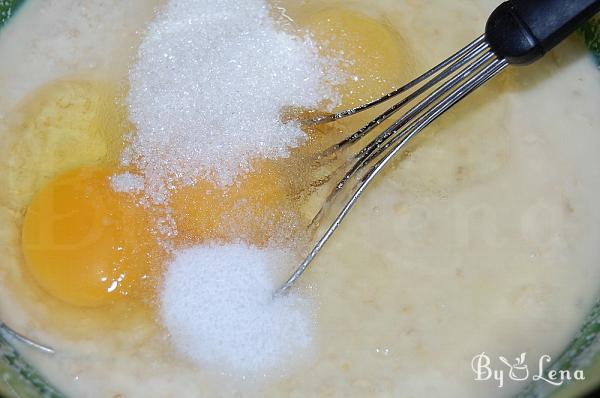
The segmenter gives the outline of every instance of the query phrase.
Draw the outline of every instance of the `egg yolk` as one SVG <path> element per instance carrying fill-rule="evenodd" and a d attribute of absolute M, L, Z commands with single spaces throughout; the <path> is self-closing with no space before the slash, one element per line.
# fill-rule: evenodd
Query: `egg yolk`
<path fill-rule="evenodd" d="M 150 215 L 143 209 L 136 206 L 133 198 L 127 194 L 114 192 L 109 179 L 116 171 L 111 169 L 95 168 L 84 168 L 69 172 L 54 179 L 36 194 L 25 215 L 22 232 L 22 247 L 26 264 L 32 275 L 42 288 L 58 299 L 77 306 L 96 307 L 108 304 L 117 299 L 140 292 L 144 280 L 148 277 L 153 265 L 161 256 L 160 248 L 151 232 Z"/>
<path fill-rule="evenodd" d="M 411 56 L 412 52 L 400 34 L 384 23 L 375 19 L 350 9 L 342 7 L 330 7 L 307 16 L 305 20 L 300 21 L 313 35 L 318 42 L 324 43 L 323 48 L 324 53 L 343 54 L 344 58 L 353 61 L 348 63 L 341 63 L 338 67 L 352 78 L 346 80 L 338 90 L 342 97 L 340 107 L 344 109 L 361 104 L 369 100 L 379 97 L 398 85 L 408 81 L 415 71 L 415 61 Z"/>
<path fill-rule="evenodd" d="M 288 179 L 282 178 L 282 172 L 274 162 L 262 161 L 230 187 L 221 187 L 207 180 L 200 180 L 193 185 L 179 188 L 172 195 L 171 204 L 180 242 L 197 244 L 208 241 L 230 241 L 240 239 L 259 246 L 265 245 L 277 231 L 281 225 L 292 218 L 293 207 L 290 205 Z"/>
<path fill-rule="evenodd" d="M 382 96 L 400 85 L 412 80 L 418 70 L 414 56 L 414 52 L 400 34 L 382 21 L 360 13 L 344 6 L 335 6 L 302 15 L 297 19 L 297 23 L 311 32 L 315 40 L 320 43 L 323 55 L 337 57 L 340 53 L 344 59 L 352 60 L 352 62 L 342 62 L 337 66 L 347 77 L 336 89 L 342 99 L 334 112 L 352 108 Z M 349 129 L 356 129 L 375 116 L 382 109 L 373 109 L 349 118 Z"/>

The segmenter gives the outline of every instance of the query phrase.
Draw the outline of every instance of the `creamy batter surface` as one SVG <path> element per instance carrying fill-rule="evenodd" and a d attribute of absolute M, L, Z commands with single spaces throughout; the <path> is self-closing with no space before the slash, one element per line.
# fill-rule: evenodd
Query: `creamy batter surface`
<path fill-rule="evenodd" d="M 541 354 L 558 355 L 575 333 L 597 295 L 600 272 L 600 211 L 596 201 L 600 192 L 600 112 L 600 75 L 577 37 L 567 41 L 535 66 L 510 70 L 463 102 L 426 132 L 376 180 L 301 281 L 301 293 L 312 302 L 314 329 L 311 352 L 283 371 L 250 378 L 199 365 L 177 352 L 151 306 L 119 307 L 107 312 L 69 307 L 38 288 L 24 267 L 20 244 L 22 218 L 33 195 L 57 173 L 82 165 L 88 159 L 106 159 L 114 143 L 98 146 L 95 137 L 77 135 L 78 121 L 72 121 L 73 134 L 40 136 L 40 127 L 58 117 L 50 112 L 27 124 L 40 92 L 49 97 L 60 90 L 64 98 L 75 98 L 79 91 L 100 93 L 118 101 L 146 27 L 165 3 L 158 0 L 103 1 L 63 0 L 29 0 L 0 32 L 0 175 L 4 189 L 0 194 L 0 318 L 18 331 L 57 350 L 53 357 L 23 348 L 23 353 L 58 389 L 73 397 L 467 397 L 506 397 L 524 387 L 524 382 L 508 381 L 500 390 L 495 382 L 474 381 L 470 360 L 479 353 L 514 358 L 523 352 L 534 369 Z M 379 75 L 354 100 L 372 98 L 411 78 L 481 34 L 487 15 L 497 4 L 493 0 L 423 1 L 418 0 L 288 1 L 271 2 L 272 13 L 292 25 L 344 38 L 359 45 L 354 51 L 356 73 Z M 367 28 L 358 42 L 350 31 L 340 35 L 358 18 L 366 18 L 388 35 L 386 41 Z M 63 106 L 94 106 L 94 95 L 75 105 L 67 101 Z M 370 45 L 384 52 L 387 57 L 374 58 Z M 387 59 L 396 60 L 400 68 L 385 66 Z"/>

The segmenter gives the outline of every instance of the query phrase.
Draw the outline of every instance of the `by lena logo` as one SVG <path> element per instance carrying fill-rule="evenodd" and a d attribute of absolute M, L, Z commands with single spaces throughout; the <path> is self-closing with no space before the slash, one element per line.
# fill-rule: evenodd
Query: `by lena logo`
<path fill-rule="evenodd" d="M 499 388 L 503 387 L 507 378 L 513 381 L 526 381 L 528 380 L 537 381 L 541 380 L 555 386 L 560 386 L 569 381 L 574 380 L 580 381 L 585 379 L 583 370 L 550 370 L 544 373 L 544 366 L 551 362 L 551 355 L 543 355 L 538 359 L 536 372 L 531 372 L 526 362 L 526 353 L 522 353 L 511 362 L 503 356 L 499 356 L 496 363 L 492 363 L 492 359 L 484 352 L 474 356 L 471 362 L 471 366 L 474 373 L 476 381 L 486 381 L 493 380 L 497 382 Z"/>

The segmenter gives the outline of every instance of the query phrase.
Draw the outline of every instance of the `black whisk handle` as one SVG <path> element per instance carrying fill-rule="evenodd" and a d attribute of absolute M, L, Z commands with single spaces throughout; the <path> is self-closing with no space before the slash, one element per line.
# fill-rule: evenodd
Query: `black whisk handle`
<path fill-rule="evenodd" d="M 509 63 L 518 65 L 531 63 L 537 60 L 572 33 L 586 21 L 600 11 L 600 0 L 510 0 L 501 4 L 490 16 L 486 25 L 486 38 L 491 47 L 498 56 L 506 59 Z"/>

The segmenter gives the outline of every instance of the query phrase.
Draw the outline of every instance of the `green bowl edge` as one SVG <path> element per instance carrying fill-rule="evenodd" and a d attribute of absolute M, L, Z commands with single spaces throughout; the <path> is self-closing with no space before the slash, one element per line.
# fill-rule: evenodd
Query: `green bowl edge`
<path fill-rule="evenodd" d="M 25 0 L 0 0 L 0 29 L 4 24 L 13 14 L 18 8 Z"/>
<path fill-rule="evenodd" d="M 600 300 L 598 300 L 578 333 L 570 344 L 554 362 L 548 370 L 573 369 L 585 369 L 587 378 L 585 382 L 570 383 L 558 388 L 550 388 L 548 384 L 542 381 L 532 382 L 514 397 L 517 398 L 563 398 L 579 396 L 600 384 Z M 65 398 L 67 397 L 56 389 L 25 361 L 14 346 L 7 340 L 7 336 L 0 330 L 0 395 L 18 398 Z M 596 16 L 580 30 L 587 46 L 595 58 L 600 70 L 600 16 Z M 0 28 L 3 26 L 25 0 L 0 0 Z"/>
<path fill-rule="evenodd" d="M 67 398 L 56 389 L 46 380 L 32 367 L 27 363 L 7 339 L 6 335 L 0 328 L 0 394 L 7 397 L 26 398 L 37 398 L 41 397 L 48 398 Z"/>
<path fill-rule="evenodd" d="M 587 46 L 594 56 L 600 69 L 600 13 L 589 22 L 581 29 L 585 42 Z"/>

